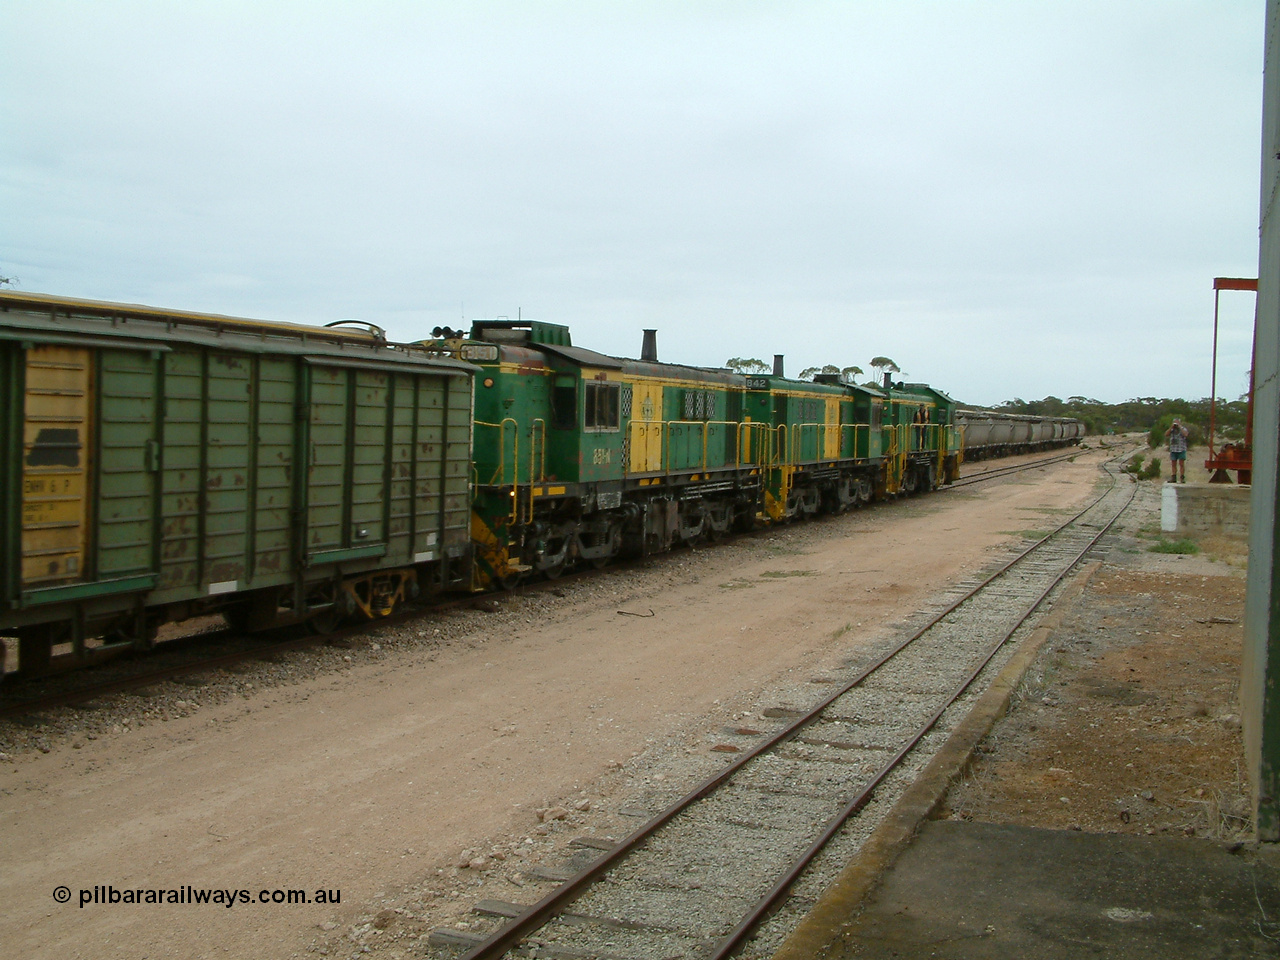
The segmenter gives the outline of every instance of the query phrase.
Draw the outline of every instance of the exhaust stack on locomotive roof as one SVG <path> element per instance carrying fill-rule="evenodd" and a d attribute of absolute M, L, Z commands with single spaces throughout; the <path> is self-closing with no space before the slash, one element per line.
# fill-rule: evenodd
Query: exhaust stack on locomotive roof
<path fill-rule="evenodd" d="M 779 355 L 774 355 L 773 366 L 773 375 L 780 377 L 784 376 L 784 355 L 777 354 Z"/>
<path fill-rule="evenodd" d="M 644 329 L 641 356 L 641 361 L 652 362 L 658 362 L 658 358 L 656 342 L 656 329 Z"/>

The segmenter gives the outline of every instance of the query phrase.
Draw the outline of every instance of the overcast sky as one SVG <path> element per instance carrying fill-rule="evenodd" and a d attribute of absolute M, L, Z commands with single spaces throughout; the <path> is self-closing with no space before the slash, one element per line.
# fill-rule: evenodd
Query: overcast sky
<path fill-rule="evenodd" d="M 0 16 L 0 275 L 18 278 L 20 290 L 312 323 L 356 317 L 383 325 L 394 339 L 423 339 L 435 325 L 516 314 L 570 325 L 575 345 L 636 357 L 643 327 L 656 327 L 662 360 L 719 366 L 729 357 L 786 355 L 789 374 L 822 363 L 865 366 L 876 354 L 971 404 L 1046 397 L 1208 396 L 1214 276 L 1256 276 L 1264 0 L 1123 2 L 603 2 L 72 2 L 3 0 Z M 1245 390 L 1254 296 L 1224 293 L 1220 395 Z"/>

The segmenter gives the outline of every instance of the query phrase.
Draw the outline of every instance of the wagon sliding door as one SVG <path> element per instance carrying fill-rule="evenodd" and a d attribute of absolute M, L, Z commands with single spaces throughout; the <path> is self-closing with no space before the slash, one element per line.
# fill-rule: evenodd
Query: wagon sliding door
<path fill-rule="evenodd" d="M 89 440 L 92 401 L 90 386 L 92 355 L 88 349 L 55 345 L 34 345 L 27 350 L 21 450 L 22 504 L 21 537 L 21 584 L 24 591 L 81 581 L 86 573 L 90 493 Z"/>
<path fill-rule="evenodd" d="M 154 585 L 159 564 L 158 472 L 161 464 L 158 436 L 158 412 L 160 353 L 106 350 L 99 352 L 98 383 L 98 416 L 96 496 L 96 546 L 93 570 L 98 581 L 113 581 L 121 589 L 149 588 Z"/>
<path fill-rule="evenodd" d="M 158 566 L 158 533 L 157 472 L 159 468 L 158 409 L 159 352 L 35 345 L 27 350 L 23 404 L 21 577 L 24 602 L 36 604 L 148 589 L 154 585 Z"/>
<path fill-rule="evenodd" d="M 308 364 L 310 411 L 305 469 L 307 514 L 305 553 L 307 565 L 383 556 L 387 551 L 387 473 L 389 374 L 378 370 Z"/>

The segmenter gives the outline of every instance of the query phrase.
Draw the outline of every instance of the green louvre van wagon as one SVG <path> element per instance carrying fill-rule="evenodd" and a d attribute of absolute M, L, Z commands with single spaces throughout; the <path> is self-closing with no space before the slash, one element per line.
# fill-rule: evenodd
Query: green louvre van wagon
<path fill-rule="evenodd" d="M 149 645 L 162 622 L 215 612 L 248 629 L 307 619 L 324 629 L 342 615 L 379 616 L 418 592 L 470 583 L 469 520 L 473 366 L 429 351 L 389 344 L 376 328 L 311 327 L 0 291 L 0 452 L 0 636 L 18 637 L 20 671 L 41 672 L 61 643 L 83 659 L 100 646 Z"/>

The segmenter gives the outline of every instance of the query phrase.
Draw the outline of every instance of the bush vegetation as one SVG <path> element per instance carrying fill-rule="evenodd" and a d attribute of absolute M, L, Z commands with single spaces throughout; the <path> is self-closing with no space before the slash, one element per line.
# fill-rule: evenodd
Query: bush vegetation
<path fill-rule="evenodd" d="M 1161 466 L 1162 462 L 1159 457 L 1154 457 L 1144 466 L 1146 454 L 1139 452 L 1133 455 L 1122 467 L 1122 471 L 1130 474 L 1139 479 L 1159 479 L 1161 475 Z"/>

